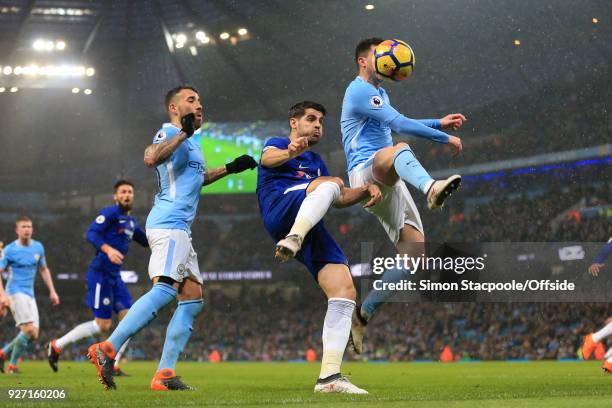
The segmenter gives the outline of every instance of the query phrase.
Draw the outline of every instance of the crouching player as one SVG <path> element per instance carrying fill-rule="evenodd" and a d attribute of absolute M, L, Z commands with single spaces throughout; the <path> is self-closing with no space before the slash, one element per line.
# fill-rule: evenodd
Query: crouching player
<path fill-rule="evenodd" d="M 349 336 L 351 325 L 351 318 L 355 305 L 356 292 L 347 263 L 346 257 L 325 228 L 322 219 L 331 206 L 344 207 L 369 199 L 364 206 L 372 206 L 381 198 L 379 187 L 373 184 L 353 189 L 345 188 L 341 179 L 329 176 L 327 168 L 318 154 L 308 151 L 309 147 L 317 143 L 322 136 L 325 108 L 317 102 L 304 101 L 293 106 L 289 112 L 290 138 L 273 138 L 267 141 L 264 147 L 259 167 L 257 193 L 261 214 L 266 229 L 276 241 L 276 258 L 282 261 L 295 257 L 306 266 L 328 298 L 328 306 L 323 328 L 323 353 L 321 371 L 315 386 L 315 392 L 335 392 L 357 394 L 368 394 L 365 390 L 358 388 L 340 374 L 340 367 Z"/>

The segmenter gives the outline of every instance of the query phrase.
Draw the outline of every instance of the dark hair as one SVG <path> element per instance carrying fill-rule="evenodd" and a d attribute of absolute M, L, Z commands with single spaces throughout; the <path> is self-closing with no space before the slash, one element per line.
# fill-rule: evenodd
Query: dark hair
<path fill-rule="evenodd" d="M 16 217 L 16 222 L 15 220 L 16 225 L 20 223 L 21 222 L 32 222 L 32 220 L 28 217 L 23 215 Z"/>
<path fill-rule="evenodd" d="M 185 89 L 188 89 L 193 91 L 199 94 L 198 90 L 191 86 L 182 85 L 184 86 L 178 86 L 170 90 L 166 93 L 165 100 L 165 105 L 166 109 L 167 109 L 173 98 L 180 92 Z"/>
<path fill-rule="evenodd" d="M 320 112 L 324 115 L 326 114 L 326 110 L 324 106 L 316 102 L 310 101 L 303 101 L 294 105 L 289 109 L 288 116 L 289 119 L 295 118 L 299 119 L 304 115 L 307 109 L 313 109 Z"/>
<path fill-rule="evenodd" d="M 357 65 L 358 58 L 369 52 L 372 45 L 376 46 L 385 40 L 378 37 L 370 37 L 372 38 L 367 38 L 360 41 L 357 45 L 355 49 L 355 62 Z"/>
<path fill-rule="evenodd" d="M 124 185 L 128 185 L 134 188 L 134 184 L 130 181 L 125 179 L 119 179 L 114 185 L 114 191 L 116 192 L 120 186 Z"/>

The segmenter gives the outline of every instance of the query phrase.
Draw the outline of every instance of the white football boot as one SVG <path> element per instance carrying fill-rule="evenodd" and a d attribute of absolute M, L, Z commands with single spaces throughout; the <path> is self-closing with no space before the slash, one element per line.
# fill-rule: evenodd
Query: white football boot
<path fill-rule="evenodd" d="M 347 378 L 338 373 L 334 375 L 328 377 L 324 379 L 318 379 L 316 383 L 314 388 L 314 392 L 321 393 L 336 393 L 359 394 L 369 394 L 366 390 L 360 388 L 351 383 Z"/>
<path fill-rule="evenodd" d="M 281 262 L 285 262 L 289 260 L 294 257 L 301 248 L 303 239 L 299 235 L 293 234 L 295 235 L 289 235 L 284 238 L 277 243 L 275 249 L 275 259 Z"/>
<path fill-rule="evenodd" d="M 453 175 L 444 180 L 435 180 L 427 193 L 427 205 L 430 210 L 435 210 L 440 209 L 443 205 L 445 200 L 455 191 L 461 186 L 461 175 Z"/>

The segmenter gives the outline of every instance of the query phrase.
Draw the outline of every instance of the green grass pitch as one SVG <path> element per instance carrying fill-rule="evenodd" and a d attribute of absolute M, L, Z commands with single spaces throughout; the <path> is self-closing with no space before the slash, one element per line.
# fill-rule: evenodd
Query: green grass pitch
<path fill-rule="evenodd" d="M 239 147 L 235 141 L 215 139 L 204 137 L 201 140 L 201 146 L 204 159 L 208 168 L 214 168 L 223 166 L 230 161 L 239 156 L 249 153 L 249 146 L 243 145 Z M 242 173 L 227 176 L 220 180 L 208 186 L 202 188 L 202 194 L 218 194 L 255 192 L 257 181 L 257 169 L 253 170 L 248 170 Z M 252 149 L 251 155 L 259 155 L 260 149 Z"/>
<path fill-rule="evenodd" d="M 373 407 L 492 407 L 530 407 L 545 408 L 612 407 L 612 375 L 603 373 L 598 362 L 531 362 L 520 363 L 498 362 L 444 364 L 432 363 L 344 363 L 343 370 L 353 382 L 369 391 L 369 396 L 313 394 L 313 386 L 319 370 L 319 364 L 293 363 L 179 363 L 177 371 L 188 384 L 197 387 L 197 392 L 153 392 L 148 389 L 150 379 L 156 368 L 156 362 L 129 362 L 122 367 L 132 376 L 117 378 L 118 390 L 105 392 L 98 382 L 93 365 L 83 362 L 60 362 L 60 373 L 53 373 L 45 362 L 27 362 L 21 363 L 22 375 L 0 375 L 0 389 L 4 395 L 0 400 L 1 407 L 60 407 L 64 406 L 93 407 L 125 407 L 248 406 L 331 407 L 352 406 Z M 6 395 L 7 388 L 27 388 L 32 387 L 62 387 L 68 390 L 68 402 L 7 402 Z"/>

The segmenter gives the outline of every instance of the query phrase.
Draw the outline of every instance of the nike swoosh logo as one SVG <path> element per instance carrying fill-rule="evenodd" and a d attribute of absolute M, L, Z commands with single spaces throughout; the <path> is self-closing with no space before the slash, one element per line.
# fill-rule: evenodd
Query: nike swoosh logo
<path fill-rule="evenodd" d="M 305 167 L 300 164 L 299 167 L 299 169 L 309 169 L 309 167 L 305 166 Z"/>
<path fill-rule="evenodd" d="M 121 220 L 118 222 L 123 223 L 127 222 L 127 220 Z"/>

